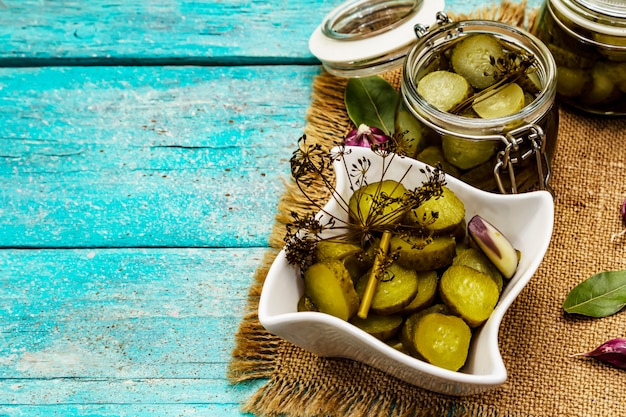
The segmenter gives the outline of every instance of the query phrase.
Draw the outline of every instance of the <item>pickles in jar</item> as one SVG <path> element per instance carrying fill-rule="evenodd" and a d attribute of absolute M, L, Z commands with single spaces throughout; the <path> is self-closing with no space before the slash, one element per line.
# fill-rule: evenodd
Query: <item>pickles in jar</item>
<path fill-rule="evenodd" d="M 441 52 L 450 59 L 437 61 L 438 66 L 428 65 L 419 76 L 417 83 L 417 92 L 429 103 L 440 110 L 466 118 L 492 120 L 511 117 L 533 103 L 542 90 L 541 79 L 536 73 L 537 65 L 535 58 L 530 54 L 492 34 L 478 33 L 463 36 Z M 497 156 L 503 145 L 500 141 L 474 137 L 475 135 L 456 135 L 447 132 L 441 133 L 438 140 L 430 142 L 426 149 L 437 147 L 442 158 L 435 156 L 432 150 L 419 152 L 415 158 L 432 164 L 434 159 L 442 160 L 442 167 L 450 174 L 482 189 L 492 190 L 499 187 L 494 180 L 494 168 L 497 162 Z M 490 169 L 473 171 L 485 164 Z M 435 80 L 455 80 L 446 84 Z M 470 93 L 462 86 L 471 85 Z"/>
<path fill-rule="evenodd" d="M 551 52 L 557 65 L 557 93 L 561 101 L 576 108 L 593 114 L 616 115 L 626 115 L 626 88 L 623 88 L 624 72 L 624 62 L 626 58 L 626 36 L 615 31 L 620 24 L 614 22 L 611 9 L 597 10 L 582 8 L 575 1 L 568 6 L 564 15 L 561 9 L 565 6 L 550 1 L 551 6 L 542 8 L 538 20 L 536 32 L 538 38 L 543 41 Z M 562 17 L 570 14 L 576 18 L 571 21 Z M 624 20 L 618 16 L 617 21 Z M 570 22 L 577 21 L 575 25 Z"/>
<path fill-rule="evenodd" d="M 474 87 L 478 89 L 483 89 L 491 86 L 497 82 L 502 75 L 496 66 L 497 61 L 503 59 L 504 55 L 504 51 L 502 46 L 498 39 L 491 35 L 487 34 L 479 34 L 467 37 L 458 43 L 452 51 L 451 58 L 452 69 L 458 74 L 462 76 Z"/>
<path fill-rule="evenodd" d="M 425 100 L 438 109 L 445 112 L 449 111 L 464 102 L 472 93 L 472 88 L 468 81 L 463 77 L 453 72 L 440 70 L 429 73 L 420 80 L 417 87 L 419 94 L 423 96 Z"/>

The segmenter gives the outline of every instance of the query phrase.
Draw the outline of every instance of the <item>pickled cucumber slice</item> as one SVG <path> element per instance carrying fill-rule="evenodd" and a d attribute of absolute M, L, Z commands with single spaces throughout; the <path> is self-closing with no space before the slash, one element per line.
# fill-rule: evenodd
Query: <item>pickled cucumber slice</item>
<path fill-rule="evenodd" d="M 398 223 L 404 217 L 405 213 L 404 207 L 402 199 L 406 192 L 405 188 L 401 183 L 391 180 L 386 180 L 366 185 L 356 190 L 349 200 L 349 209 L 351 218 L 363 225 L 371 227 Z"/>
<path fill-rule="evenodd" d="M 505 53 L 500 42 L 496 37 L 486 34 L 469 35 L 457 44 L 452 51 L 451 60 L 452 67 L 456 73 L 462 76 L 474 87 L 478 89 L 484 89 L 494 84 L 500 78 L 493 64 L 496 60 L 504 58 Z"/>
<path fill-rule="evenodd" d="M 416 208 L 407 213 L 406 221 L 411 224 L 416 224 L 437 235 L 448 234 L 455 231 L 463 221 L 465 216 L 465 207 L 463 202 L 458 198 L 454 192 L 447 187 L 443 186 L 441 195 L 436 197 L 432 197 Z"/>
<path fill-rule="evenodd" d="M 616 62 L 600 61 L 595 64 L 599 71 L 605 73 L 606 75 L 622 92 L 626 92 L 626 62 Z"/>
<path fill-rule="evenodd" d="M 432 145 L 427 147 L 422 151 L 417 154 L 416 159 L 433 166 L 441 165 L 441 168 L 447 173 L 453 176 L 457 177 L 461 174 L 458 168 L 448 162 L 447 161 L 444 156 L 441 147 Z"/>
<path fill-rule="evenodd" d="M 458 252 L 456 257 L 454 259 L 452 265 L 460 265 L 467 266 L 486 274 L 489 275 L 498 287 L 499 292 L 501 292 L 503 287 L 503 277 L 500 272 L 486 256 L 480 251 L 474 248 L 468 248 L 468 249 Z"/>
<path fill-rule="evenodd" d="M 488 161 L 496 152 L 498 144 L 496 141 L 486 140 L 475 140 L 449 135 L 442 135 L 442 150 L 446 160 L 451 164 L 462 170 L 468 170 Z"/>
<path fill-rule="evenodd" d="M 537 73 L 538 72 L 529 72 L 522 75 L 517 82 L 521 86 L 525 93 L 525 94 L 529 95 L 534 98 L 534 95 L 539 93 L 542 88 L 541 81 Z"/>
<path fill-rule="evenodd" d="M 450 310 L 464 319 L 470 327 L 477 327 L 483 323 L 488 319 L 499 299 L 499 291 L 497 285 L 490 276 L 486 274 L 469 267 L 460 265 L 454 265 L 445 270 L 441 278 L 439 289 L 440 295 L 445 304 L 450 308 Z"/>
<path fill-rule="evenodd" d="M 405 325 L 402 330 L 402 341 L 406 348 L 417 357 L 437 366 L 454 371 L 459 370 L 466 362 L 472 335 L 471 330 L 462 318 L 440 312 L 435 309 L 434 310 L 416 314 L 407 318 Z"/>
<path fill-rule="evenodd" d="M 349 242 L 336 240 L 322 240 L 317 243 L 315 250 L 315 259 L 318 261 L 336 259 L 340 260 L 359 253 L 362 252 L 361 246 Z"/>
<path fill-rule="evenodd" d="M 355 282 L 373 266 L 380 244 L 380 239 L 374 238 L 365 245 L 367 246 L 357 253 L 347 256 L 343 261 L 345 266 L 348 270 L 354 282 Z"/>
<path fill-rule="evenodd" d="M 535 100 L 535 96 L 527 92 L 525 92 L 524 95 L 524 107 L 528 106 L 529 105 Z"/>
<path fill-rule="evenodd" d="M 409 235 L 404 237 L 396 236 L 392 237 L 389 248 L 390 253 L 396 252 L 398 257 L 396 261 L 400 266 L 418 271 L 425 271 L 438 269 L 450 265 L 455 255 L 455 249 L 456 243 L 454 237 L 448 236 L 438 236 L 431 239 L 430 241 L 420 236 Z"/>
<path fill-rule="evenodd" d="M 414 157 L 417 153 L 425 148 L 426 144 L 426 138 L 424 134 L 422 125 L 405 109 L 401 107 L 396 114 L 395 125 L 395 132 L 400 135 L 398 138 L 399 144 L 401 148 L 407 156 Z"/>
<path fill-rule="evenodd" d="M 419 320 L 427 314 L 436 313 L 449 315 L 451 313 L 448 307 L 444 304 L 438 303 L 412 314 L 408 315 L 405 320 L 399 334 L 399 338 L 404 347 L 410 355 L 423 360 L 424 358 L 419 354 L 415 348 L 415 344 L 413 340 L 415 329 Z"/>
<path fill-rule="evenodd" d="M 524 106 L 525 101 L 523 89 L 517 83 L 510 83 L 493 94 L 479 101 L 475 101 L 472 107 L 477 114 L 482 118 L 486 119 L 504 117 L 515 113 L 521 110 Z"/>
<path fill-rule="evenodd" d="M 466 79 L 462 76 L 449 71 L 440 70 L 429 73 L 418 81 L 417 92 L 429 103 L 440 110 L 446 112 L 458 105 L 470 96 L 473 92 L 471 86 Z"/>
<path fill-rule="evenodd" d="M 410 352 L 405 348 L 403 344 L 399 338 L 393 338 L 385 341 L 386 344 L 391 347 L 405 354 L 410 355 Z"/>
<path fill-rule="evenodd" d="M 545 44 L 552 54 L 558 67 L 579 68 L 583 69 L 592 67 L 594 64 L 594 60 L 590 58 L 586 57 L 579 53 L 575 53 L 568 50 L 560 46 L 558 46 L 552 43 Z"/>
<path fill-rule="evenodd" d="M 588 91 L 591 81 L 591 76 L 589 71 L 579 68 L 557 67 L 557 92 L 564 97 L 577 97 L 583 94 L 587 89 Z"/>
<path fill-rule="evenodd" d="M 359 298 L 354 288 L 354 285 L 349 273 L 342 262 L 337 260 L 330 260 L 332 261 L 319 262 L 312 265 L 304 272 L 304 279 L 305 293 L 320 312 L 326 313 L 347 321 L 356 314 L 359 304 Z"/>
<path fill-rule="evenodd" d="M 394 337 L 398 332 L 403 322 L 403 316 L 399 315 L 385 315 L 369 314 L 365 320 L 355 315 L 350 321 L 351 323 L 367 333 L 382 341 L 386 341 Z"/>
<path fill-rule="evenodd" d="M 418 323 L 415 330 L 414 342 L 417 350 L 429 363 L 449 370 L 456 371 L 460 369 L 466 362 L 469 350 L 469 346 L 471 341 L 471 331 L 467 324 L 459 317 L 437 313 L 432 313 L 423 317 Z"/>
<path fill-rule="evenodd" d="M 438 286 L 438 277 L 436 271 L 427 271 L 418 273 L 418 292 L 409 305 L 404 308 L 403 313 L 407 314 L 411 314 L 430 306 L 435 299 Z"/>
<path fill-rule="evenodd" d="M 581 97 L 583 102 L 590 104 L 605 104 L 614 101 L 622 96 L 622 93 L 604 66 L 595 65 L 591 71 L 591 86 L 589 90 L 584 92 Z"/>
<path fill-rule="evenodd" d="M 404 268 L 396 263 L 393 263 L 386 267 L 375 289 L 370 309 L 373 313 L 383 315 L 395 314 L 403 310 L 414 298 L 418 290 L 418 276 L 416 271 Z M 356 282 L 356 292 L 362 298 L 369 276 L 369 272 Z"/>

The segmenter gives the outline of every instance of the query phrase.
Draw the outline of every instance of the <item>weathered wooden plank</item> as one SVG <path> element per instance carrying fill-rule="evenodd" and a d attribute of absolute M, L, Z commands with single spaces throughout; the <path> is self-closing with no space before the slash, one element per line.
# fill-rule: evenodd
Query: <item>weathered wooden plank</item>
<path fill-rule="evenodd" d="M 0 376 L 60 378 L 67 377 L 92 377 L 154 378 L 159 376 L 175 378 L 218 377 L 212 366 L 229 361 L 232 338 L 238 322 L 244 313 L 247 292 L 254 271 L 261 263 L 265 249 L 243 249 L 216 249 L 10 250 L 0 251 L 0 321 L 3 337 L 0 349 Z M 182 365 L 165 368 L 163 364 Z"/>
<path fill-rule="evenodd" d="M 288 159 L 303 131 L 313 77 L 321 70 L 316 66 L 290 67 L 61 67 L 26 69 L 0 69 L 0 126 L 0 235 L 0 247 L 115 247 L 156 246 L 179 247 L 207 246 L 220 247 L 265 246 L 284 180 L 288 175 Z"/>
<path fill-rule="evenodd" d="M 186 403 L 192 406 L 234 409 L 257 385 L 231 386 L 225 378 L 237 325 L 245 311 L 247 293 L 254 271 L 261 263 L 266 249 L 210 249 L 0 250 L 0 414 L 20 415 L 24 410 L 11 405 L 29 405 L 46 406 L 59 404 L 92 413 L 101 404 L 109 415 L 119 411 L 118 405 L 145 405 L 144 410 L 175 405 L 166 415 Z M 40 415 L 49 408 L 40 408 Z"/>
<path fill-rule="evenodd" d="M 140 404 L 69 404 L 57 404 L 53 405 L 0 405 L 0 414 L 4 417 L 128 417 L 182 417 L 186 416 L 199 417 L 232 417 L 253 416 L 250 414 L 242 414 L 239 410 L 239 404 L 165 404 L 158 405 L 150 404 L 146 405 Z"/>
<path fill-rule="evenodd" d="M 115 63 L 121 61 L 132 62 L 146 58 L 156 58 L 186 63 L 221 63 L 240 57 L 254 57 L 258 60 L 274 61 L 278 58 L 305 58 L 311 60 L 307 44 L 308 35 L 335 2 L 330 0 L 318 0 L 312 3 L 303 3 L 283 0 L 264 1 L 254 0 L 171 1 L 159 0 L 147 2 L 119 2 L 107 0 L 44 2 L 37 0 L 2 0 L 5 7 L 0 9 L 0 53 L 5 65 L 24 64 L 26 58 L 40 62 L 69 59 Z"/>
<path fill-rule="evenodd" d="M 342 2 L 341 0 L 316 0 L 304 2 L 281 0 L 231 0 L 189 1 L 155 0 L 148 2 L 118 2 L 107 0 L 44 2 L 37 0 L 3 0 L 0 9 L 0 66 L 91 64 L 107 65 L 167 62 L 180 64 L 287 63 L 316 63 L 308 48 L 308 38 L 327 13 Z M 446 9 L 464 13 L 489 4 L 484 0 L 447 0 Z M 528 0 L 529 7 L 536 7 L 541 4 L 541 0 Z"/>
<path fill-rule="evenodd" d="M 75 378 L 67 379 L 40 379 L 0 381 L 0 396 L 6 403 L 0 405 L 0 415 L 4 416 L 3 407 L 9 405 L 37 406 L 47 410 L 56 405 L 78 409 L 87 406 L 92 409 L 98 408 L 109 412 L 103 415 L 110 415 L 113 410 L 123 409 L 152 408 L 150 416 L 163 415 L 153 410 L 178 409 L 185 404 L 189 407 L 188 414 L 197 406 L 201 409 L 215 409 L 230 410 L 230 415 L 238 415 L 238 408 L 245 399 L 244 395 L 249 395 L 260 386 L 260 382 L 239 386 L 230 385 L 222 379 L 172 379 L 164 378 L 130 379 L 94 378 L 83 379 Z"/>

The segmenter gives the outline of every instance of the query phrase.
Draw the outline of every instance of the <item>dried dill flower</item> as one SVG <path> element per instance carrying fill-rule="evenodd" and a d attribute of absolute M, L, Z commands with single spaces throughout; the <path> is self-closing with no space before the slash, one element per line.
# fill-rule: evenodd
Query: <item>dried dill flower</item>
<path fill-rule="evenodd" d="M 284 238 L 286 259 L 290 264 L 299 266 L 302 272 L 314 261 L 312 255 L 317 244 L 322 238 L 322 234 L 326 228 L 332 228 L 335 220 L 331 218 L 325 225 L 321 223 L 314 213 L 310 213 L 303 217 L 296 212 L 291 212 L 292 221 L 285 226 L 287 230 Z"/>
<path fill-rule="evenodd" d="M 308 143 L 305 135 L 299 139 L 299 146 L 290 159 L 291 171 L 295 183 L 303 195 L 311 205 L 311 212 L 305 215 L 292 212 L 292 220 L 287 226 L 287 232 L 284 239 L 287 259 L 290 264 L 298 266 L 303 270 L 314 261 L 313 256 L 317 243 L 329 236 L 333 238 L 361 244 L 381 237 L 385 232 L 396 233 L 405 233 L 416 228 L 416 226 L 374 220 L 378 217 L 385 218 L 395 218 L 418 206 L 430 198 L 440 196 L 445 183 L 443 171 L 439 168 L 420 170 L 426 177 L 426 181 L 418 188 L 405 191 L 402 196 L 391 196 L 386 193 L 373 193 L 368 215 L 371 221 L 356 221 L 349 204 L 335 188 L 335 180 L 333 164 L 342 165 L 351 189 L 355 191 L 367 186 L 368 174 L 372 168 L 372 161 L 365 156 L 348 163 L 345 156 L 350 153 L 350 148 L 340 144 L 331 152 L 324 151 L 320 145 Z M 372 145 L 372 151 L 383 159 L 382 176 L 375 181 L 382 182 L 393 159 L 401 157 L 391 151 L 396 149 L 394 139 L 389 139 L 383 143 Z M 329 196 L 337 202 L 340 209 L 344 214 L 341 219 L 325 210 L 326 203 Z M 371 174 L 368 180 L 372 181 Z"/>

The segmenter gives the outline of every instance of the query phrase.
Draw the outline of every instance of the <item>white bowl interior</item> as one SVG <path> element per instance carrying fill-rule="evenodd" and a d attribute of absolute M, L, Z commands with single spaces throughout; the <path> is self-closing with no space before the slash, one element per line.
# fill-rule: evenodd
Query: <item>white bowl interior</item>
<path fill-rule="evenodd" d="M 531 278 L 545 255 L 553 231 L 554 209 L 552 196 L 548 192 L 540 191 L 514 195 L 493 194 L 476 189 L 450 176 L 446 176 L 447 186 L 455 192 L 465 204 L 467 220 L 478 214 L 494 225 L 509 238 L 522 255 L 518 269 L 512 278 L 505 286 L 498 304 L 487 322 L 474 334 L 467 363 L 460 371 L 454 372 L 440 368 L 399 352 L 347 322 L 323 313 L 311 312 L 297 312 L 297 303 L 304 290 L 303 282 L 297 270 L 287 263 L 283 251 L 279 254 L 271 267 L 264 284 L 258 310 L 260 322 L 268 331 L 318 355 L 332 357 L 341 357 L 357 360 L 382 370 L 393 376 L 426 389 L 451 395 L 470 395 L 498 386 L 505 382 L 507 375 L 498 346 L 498 333 L 502 318 L 511 304 Z M 347 201 L 352 193 L 345 168 L 360 159 L 367 158 L 372 164 L 366 175 L 369 182 L 379 181 L 385 168 L 385 179 L 401 180 L 406 187 L 413 188 L 423 184 L 425 177 L 421 171 L 427 165 L 413 159 L 394 156 L 392 164 L 384 168 L 383 158 L 366 148 L 348 147 L 343 160 L 335 161 L 334 166 L 337 177 L 336 191 Z M 347 220 L 347 215 L 333 198 L 324 208 L 340 219 Z M 389 156 L 384 164 L 389 164 Z"/>

